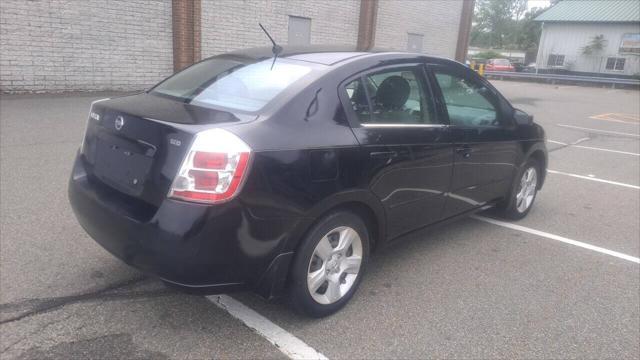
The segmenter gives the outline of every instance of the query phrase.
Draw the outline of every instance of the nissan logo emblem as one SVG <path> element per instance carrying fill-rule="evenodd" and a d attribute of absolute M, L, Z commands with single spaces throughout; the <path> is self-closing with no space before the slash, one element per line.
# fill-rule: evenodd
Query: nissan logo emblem
<path fill-rule="evenodd" d="M 121 130 L 124 125 L 124 120 L 122 116 L 117 116 L 115 120 L 115 129 L 117 130 Z"/>

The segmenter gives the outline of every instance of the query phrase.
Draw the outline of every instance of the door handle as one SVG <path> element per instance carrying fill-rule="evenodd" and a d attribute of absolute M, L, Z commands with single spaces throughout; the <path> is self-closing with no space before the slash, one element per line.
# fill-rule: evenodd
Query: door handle
<path fill-rule="evenodd" d="M 472 147 L 465 145 L 466 146 L 458 147 L 455 149 L 456 153 L 461 154 L 462 157 L 464 158 L 468 158 L 472 155 L 471 154 L 473 151 Z"/>
<path fill-rule="evenodd" d="M 382 152 L 372 152 L 370 153 L 370 157 L 375 158 L 394 158 L 398 156 L 398 153 L 395 151 L 384 151 Z"/>

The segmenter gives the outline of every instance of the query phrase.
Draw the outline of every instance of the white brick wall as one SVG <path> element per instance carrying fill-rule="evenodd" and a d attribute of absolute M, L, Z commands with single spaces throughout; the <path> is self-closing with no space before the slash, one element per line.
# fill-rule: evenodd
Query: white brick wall
<path fill-rule="evenodd" d="M 150 86 L 172 73 L 172 45 L 171 0 L 0 0 L 0 92 L 104 90 L 140 90 Z M 271 45 L 258 26 L 262 21 L 279 43 L 286 44 L 288 39 L 288 20 L 290 15 L 311 18 L 311 44 L 341 44 L 355 46 L 357 42 L 360 0 L 202 0 L 201 29 L 203 58 L 224 52 L 241 48 Z M 463 0 L 380 0 L 377 20 L 376 47 L 406 50 L 408 33 L 424 34 L 423 52 L 454 58 Z"/>
<path fill-rule="evenodd" d="M 55 91 L 78 90 L 139 90 L 150 86 L 172 73 L 172 47 L 171 0 L 0 0 L 0 91 Z"/>
<path fill-rule="evenodd" d="M 288 23 L 289 15 L 311 18 L 311 44 L 331 44 L 356 45 L 357 41 L 360 0 L 339 0 L 317 1 L 293 0 L 202 0 L 202 56 L 206 57 L 241 48 L 263 46 L 270 46 L 270 42 L 258 26 L 259 21 L 265 26 L 278 43 L 286 44 L 288 39 Z"/>
<path fill-rule="evenodd" d="M 404 0 L 380 0 L 378 11 L 376 39 L 375 38 L 376 47 L 406 51 L 407 47 L 408 33 L 423 34 L 423 53 L 451 58 L 455 58 L 455 53 L 462 9 L 463 0 L 430 0 L 426 1 Z"/>

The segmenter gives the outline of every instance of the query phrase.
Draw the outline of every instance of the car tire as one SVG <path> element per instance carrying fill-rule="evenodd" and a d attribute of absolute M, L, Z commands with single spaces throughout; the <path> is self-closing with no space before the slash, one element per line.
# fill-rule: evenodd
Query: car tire
<path fill-rule="evenodd" d="M 334 313 L 342 308 L 354 295 L 364 275 L 369 256 L 370 247 L 369 235 L 365 224 L 360 217 L 350 211 L 337 211 L 329 214 L 320 219 L 310 230 L 301 242 L 294 259 L 291 269 L 290 298 L 292 304 L 297 311 L 310 317 L 323 317 Z"/>
<path fill-rule="evenodd" d="M 513 184 L 508 199 L 499 208 L 503 217 L 513 220 L 518 220 L 524 218 L 530 211 L 537 195 L 538 186 L 541 178 L 541 168 L 538 162 L 534 159 L 529 159 L 521 168 L 518 172 L 516 179 Z"/>

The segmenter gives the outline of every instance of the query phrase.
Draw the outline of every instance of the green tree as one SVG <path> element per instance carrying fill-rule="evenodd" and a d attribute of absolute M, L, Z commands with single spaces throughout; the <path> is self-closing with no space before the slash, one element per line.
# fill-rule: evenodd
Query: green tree
<path fill-rule="evenodd" d="M 501 53 L 491 50 L 487 51 L 480 52 L 474 55 L 474 59 L 489 59 L 502 58 L 504 57 Z"/>
<path fill-rule="evenodd" d="M 591 38 L 587 45 L 583 46 L 581 49 L 582 54 L 591 57 L 592 67 L 593 65 L 594 73 L 600 67 L 603 59 L 599 56 L 605 48 L 607 44 L 607 41 L 602 33 L 601 35 L 596 35 Z M 598 63 L 598 59 L 600 60 Z"/>
<path fill-rule="evenodd" d="M 587 55 L 593 55 L 598 53 L 602 51 L 606 47 L 607 41 L 602 34 L 601 35 L 597 35 L 591 38 L 591 39 L 587 45 L 581 48 L 582 54 Z"/>
<path fill-rule="evenodd" d="M 503 48 L 511 48 L 529 51 L 534 51 L 537 47 L 540 35 L 540 24 L 534 21 L 535 17 L 540 14 L 543 9 L 534 8 L 527 12 L 527 0 L 477 0 L 474 16 L 474 22 L 471 34 L 470 43 L 474 46 L 505 49 Z"/>
<path fill-rule="evenodd" d="M 529 0 L 513 0 L 512 3 L 512 17 L 517 21 L 519 21 L 525 13 L 527 9 L 528 1 Z"/>
<path fill-rule="evenodd" d="M 541 32 L 541 24 L 534 20 L 537 16 L 541 14 L 545 9 L 534 8 L 525 14 L 522 20 L 518 23 L 516 39 L 515 40 L 515 44 L 518 49 L 528 51 L 536 51 L 539 43 Z"/>
<path fill-rule="evenodd" d="M 514 13 L 514 0 L 477 0 L 474 16 L 474 20 L 475 26 L 473 26 L 471 40 L 477 39 L 481 39 L 491 47 L 503 48 L 505 37 L 508 33 L 509 24 L 512 20 Z"/>

